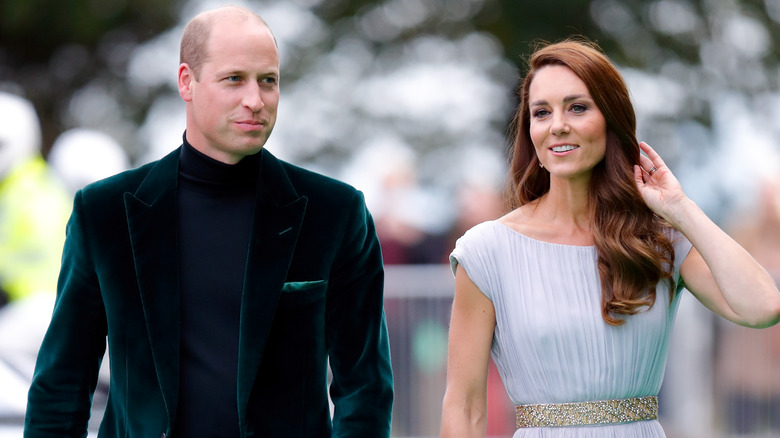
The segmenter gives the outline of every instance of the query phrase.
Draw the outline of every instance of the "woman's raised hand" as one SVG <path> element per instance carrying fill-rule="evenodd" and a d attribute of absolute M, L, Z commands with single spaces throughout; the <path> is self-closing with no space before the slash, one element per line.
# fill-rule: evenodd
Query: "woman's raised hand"
<path fill-rule="evenodd" d="M 643 199 L 651 210 L 674 225 L 675 212 L 682 207 L 682 202 L 687 198 L 679 182 L 658 154 L 646 142 L 642 142 L 638 145 L 648 156 L 640 155 L 640 165 L 634 165 L 634 176 L 637 187 Z"/>

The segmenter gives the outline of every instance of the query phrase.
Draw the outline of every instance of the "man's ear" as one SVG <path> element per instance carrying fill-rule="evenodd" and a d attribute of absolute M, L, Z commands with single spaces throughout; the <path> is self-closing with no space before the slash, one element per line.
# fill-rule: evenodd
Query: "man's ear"
<path fill-rule="evenodd" d="M 191 86 L 193 81 L 195 81 L 194 74 L 192 70 L 187 63 L 183 63 L 179 66 L 178 75 L 178 87 L 181 98 L 185 101 L 188 102 L 192 100 L 192 93 Z"/>

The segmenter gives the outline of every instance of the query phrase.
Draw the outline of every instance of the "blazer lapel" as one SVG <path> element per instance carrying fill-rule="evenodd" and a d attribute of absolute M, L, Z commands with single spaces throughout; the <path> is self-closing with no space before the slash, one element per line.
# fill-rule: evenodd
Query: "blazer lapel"
<path fill-rule="evenodd" d="M 246 409 L 270 330 L 303 219 L 308 199 L 297 194 L 280 162 L 267 151 L 262 150 L 260 178 L 258 184 L 258 195 L 254 212 L 246 270 L 240 321 L 238 384 L 239 420 L 242 430 L 246 424 Z"/>
<path fill-rule="evenodd" d="M 179 153 L 178 149 L 159 161 L 150 171 L 135 193 L 125 193 L 124 198 L 131 244 L 139 290 L 151 346 L 152 356 L 169 417 L 172 422 L 175 415 L 178 392 L 180 314 L 179 293 L 179 273 L 177 247 L 177 190 Z"/>

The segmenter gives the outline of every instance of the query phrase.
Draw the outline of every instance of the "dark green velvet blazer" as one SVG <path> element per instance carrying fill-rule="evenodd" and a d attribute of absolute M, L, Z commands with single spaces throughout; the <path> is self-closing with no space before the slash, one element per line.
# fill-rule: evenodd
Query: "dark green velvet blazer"
<path fill-rule="evenodd" d="M 373 223 L 359 191 L 342 183 L 281 161 L 263 150 L 242 301 L 239 342 L 237 407 L 241 437 L 389 437 L 393 395 L 389 348 L 383 309 L 383 272 L 381 254 Z M 87 186 L 76 194 L 66 239 L 55 307 L 50 326 L 41 347 L 29 395 L 24 436 L 29 437 L 86 437 L 91 402 L 106 344 L 110 359 L 110 387 L 106 411 L 99 430 L 99 437 L 177 437 L 172 427 L 177 410 L 179 351 L 179 279 L 177 249 L 177 189 L 179 148 L 161 160 Z M 328 362 L 333 373 L 329 392 L 336 408 L 331 421 L 328 400 Z"/>

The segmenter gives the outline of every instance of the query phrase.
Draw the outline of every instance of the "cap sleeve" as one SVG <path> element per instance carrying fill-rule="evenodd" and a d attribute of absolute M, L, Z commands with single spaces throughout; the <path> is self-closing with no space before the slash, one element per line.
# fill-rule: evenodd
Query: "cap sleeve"
<path fill-rule="evenodd" d="M 488 223 L 483 223 L 472 228 L 457 240 L 455 247 L 449 257 L 450 265 L 453 276 L 456 272 L 458 265 L 462 266 L 472 281 L 487 298 L 493 301 L 492 293 L 493 289 L 492 284 L 495 280 L 495 276 L 491 279 L 489 274 L 495 270 L 496 266 L 494 260 L 491 242 L 494 238 Z"/>
<path fill-rule="evenodd" d="M 673 228 L 666 229 L 666 233 L 672 243 L 674 251 L 674 268 L 673 277 L 677 286 L 678 291 L 684 286 L 680 274 L 680 269 L 683 262 L 687 257 L 690 252 L 692 245 L 688 239 L 683 234 L 683 233 Z"/>

